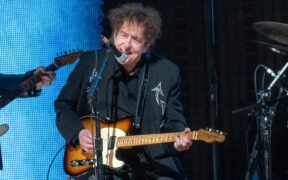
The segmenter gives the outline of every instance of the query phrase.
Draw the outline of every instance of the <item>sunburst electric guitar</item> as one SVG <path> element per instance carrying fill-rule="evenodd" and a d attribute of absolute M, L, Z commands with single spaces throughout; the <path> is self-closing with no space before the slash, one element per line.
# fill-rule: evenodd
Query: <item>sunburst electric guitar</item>
<path fill-rule="evenodd" d="M 101 137 L 103 140 L 103 150 L 102 155 L 103 159 L 103 163 L 106 167 L 111 168 L 115 170 L 120 170 L 124 163 L 116 158 L 116 152 L 118 148 L 126 149 L 131 147 L 138 146 L 156 144 L 174 142 L 177 137 L 181 136 L 184 132 L 168 133 L 154 134 L 140 135 L 126 136 L 126 135 L 131 127 L 131 118 L 125 118 L 119 119 L 114 123 L 104 121 L 100 121 Z M 74 147 L 67 145 L 65 150 L 64 161 L 64 166 L 65 172 L 69 175 L 74 176 L 78 176 L 86 172 L 92 168 L 95 163 L 95 159 L 94 155 L 88 154 L 81 149 L 80 145 Z M 224 142 L 226 136 L 221 132 L 202 129 L 197 130 L 199 131 L 192 131 L 183 135 L 188 136 L 190 140 L 197 140 L 204 141 L 208 143 L 217 142 Z M 90 118 L 85 117 L 81 119 L 83 124 L 86 129 L 91 129 L 92 126 L 95 133 L 95 122 L 93 119 L 92 124 Z"/>
<path fill-rule="evenodd" d="M 21 92 L 25 92 L 35 87 L 36 84 L 41 81 L 41 77 L 42 75 L 41 73 L 37 73 L 21 83 L 16 89 L 14 92 L 12 92 L 10 91 L 5 94 L 2 95 L 0 99 L 0 109 L 1 109 L 15 99 Z M 45 68 L 48 71 L 55 71 L 61 67 L 67 64 L 72 64 L 77 58 L 83 54 L 83 51 L 75 51 L 71 53 L 69 53 L 65 52 L 65 54 L 60 56 L 57 56 L 54 60 L 54 62 Z"/>

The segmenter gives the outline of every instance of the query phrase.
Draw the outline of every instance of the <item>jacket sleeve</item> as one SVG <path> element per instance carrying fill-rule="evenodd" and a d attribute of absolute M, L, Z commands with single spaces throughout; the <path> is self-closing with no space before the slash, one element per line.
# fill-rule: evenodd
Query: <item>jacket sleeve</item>
<path fill-rule="evenodd" d="M 168 78 L 171 83 L 171 87 L 168 96 L 167 102 L 166 111 L 164 119 L 165 119 L 163 123 L 164 131 L 171 132 L 179 132 L 184 130 L 187 126 L 186 120 L 183 115 L 183 106 L 180 100 L 181 82 L 180 78 L 179 69 L 176 67 L 172 72 L 171 70 L 173 76 L 170 78 Z"/>
<path fill-rule="evenodd" d="M 56 125 L 59 131 L 62 135 L 68 144 L 72 144 L 73 145 L 78 144 L 78 135 L 80 131 L 84 128 L 80 120 L 79 114 L 77 111 L 78 101 L 81 96 L 83 74 L 87 70 L 85 66 L 84 60 L 82 55 L 78 63 L 72 72 L 69 76 L 67 81 L 60 93 L 57 99 L 55 100 L 54 105 L 56 113 Z"/>
<path fill-rule="evenodd" d="M 0 93 L 2 94 L 8 91 L 12 91 L 16 90 L 17 86 L 24 80 L 25 80 L 25 75 L 8 75 L 0 74 Z"/>
<path fill-rule="evenodd" d="M 18 86 L 25 80 L 32 76 L 31 73 L 32 71 L 32 74 L 34 70 L 30 71 L 26 72 L 28 73 L 16 75 L 12 74 L 8 75 L 0 74 L 0 94 L 2 95 L 9 92 L 16 92 Z M 41 90 L 37 90 L 35 85 L 35 88 L 32 89 L 27 92 L 21 92 L 19 95 L 18 93 L 18 97 L 26 97 L 39 96 L 41 92 Z"/>

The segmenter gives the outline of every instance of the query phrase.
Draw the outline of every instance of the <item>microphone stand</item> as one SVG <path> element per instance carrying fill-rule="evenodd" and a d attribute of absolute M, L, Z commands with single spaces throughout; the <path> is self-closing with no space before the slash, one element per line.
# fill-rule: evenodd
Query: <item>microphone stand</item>
<path fill-rule="evenodd" d="M 102 155 L 103 147 L 103 141 L 101 137 L 100 120 L 99 116 L 99 112 L 95 112 L 94 108 L 95 106 L 97 111 L 98 107 L 98 103 L 99 104 L 98 100 L 97 95 L 99 83 L 102 78 L 102 75 L 105 67 L 108 61 L 108 59 L 110 52 L 108 49 L 106 52 L 106 56 L 103 63 L 100 69 L 98 74 L 97 71 L 97 62 L 95 63 L 95 67 L 91 76 L 90 79 L 91 84 L 89 88 L 88 95 L 88 104 L 89 104 L 92 115 L 95 114 L 96 126 L 95 149 L 94 149 L 96 157 L 96 167 L 94 164 L 94 175 L 93 179 L 100 180 L 104 180 L 104 174 L 103 159 Z M 97 54 L 94 55 L 97 57 Z"/>

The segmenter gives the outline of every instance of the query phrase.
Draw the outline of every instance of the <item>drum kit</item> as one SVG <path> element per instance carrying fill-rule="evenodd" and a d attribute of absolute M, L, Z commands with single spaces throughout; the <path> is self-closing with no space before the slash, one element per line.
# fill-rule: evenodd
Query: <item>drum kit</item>
<path fill-rule="evenodd" d="M 267 73 L 271 75 L 274 78 L 271 82 L 267 87 L 257 91 L 257 96 L 260 96 L 255 104 L 240 108 L 232 111 L 232 114 L 240 112 L 247 111 L 255 116 L 257 121 L 257 127 L 258 131 L 255 138 L 254 142 L 249 158 L 248 166 L 245 177 L 245 180 L 253 179 L 254 175 L 260 176 L 260 179 L 268 180 L 272 180 L 271 153 L 271 131 L 272 121 L 275 114 L 275 110 L 278 103 L 283 100 L 288 98 L 288 93 L 285 94 L 273 99 L 271 97 L 271 88 L 278 82 L 284 86 L 284 84 L 288 84 L 288 80 L 281 78 L 284 76 L 285 78 L 285 72 L 288 67 L 288 61 L 282 68 L 282 69 L 276 73 L 275 73 L 270 69 L 264 66 Z M 286 56 L 288 55 L 288 24 L 274 22 L 262 21 L 253 23 L 253 28 L 260 34 L 264 36 L 273 42 L 273 43 L 258 41 L 253 41 L 253 42 L 265 47 L 275 53 Z"/>

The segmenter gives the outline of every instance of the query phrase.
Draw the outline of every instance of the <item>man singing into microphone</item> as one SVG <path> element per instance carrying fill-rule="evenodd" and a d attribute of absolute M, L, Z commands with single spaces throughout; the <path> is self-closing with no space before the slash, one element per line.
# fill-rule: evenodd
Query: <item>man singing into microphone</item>
<path fill-rule="evenodd" d="M 91 130 L 83 127 L 80 118 L 91 114 L 88 102 L 87 91 L 89 92 L 90 78 L 94 69 L 98 72 L 107 56 L 108 60 L 101 77 L 96 97 L 97 105 L 95 108 L 97 112 L 97 116 L 104 120 L 115 124 L 120 118 L 132 117 L 133 123 L 128 135 L 151 134 L 158 134 L 166 132 L 189 132 L 190 130 L 187 126 L 186 121 L 182 113 L 182 105 L 179 99 L 180 93 L 180 79 L 179 70 L 175 64 L 164 58 L 148 51 L 155 41 L 160 36 L 161 30 L 161 19 L 157 11 L 149 7 L 135 3 L 123 5 L 110 11 L 108 18 L 109 18 L 113 32 L 112 40 L 117 50 L 125 55 L 125 59 L 118 59 L 119 52 L 112 52 L 107 54 L 105 50 L 99 50 L 87 52 L 82 55 L 79 62 L 69 77 L 67 82 L 55 102 L 55 110 L 57 114 L 57 126 L 60 132 L 65 139 L 68 145 L 73 147 L 80 146 L 82 153 L 93 155 L 95 151 L 93 143 L 95 134 L 92 134 Z M 178 137 L 173 143 L 169 143 L 152 145 L 138 146 L 128 150 L 120 150 L 116 156 L 127 164 L 127 170 L 123 173 L 114 171 L 113 168 L 105 169 L 105 179 L 186 179 L 187 177 L 178 157 L 178 153 L 187 150 L 191 147 L 192 143 L 185 135 Z M 74 179 L 86 179 L 93 174 L 93 168 L 87 173 Z M 102 135 L 104 145 L 111 134 L 107 132 Z M 105 166 L 109 158 L 108 154 L 103 154 L 103 163 Z M 104 146 L 103 152 L 108 150 Z"/>

